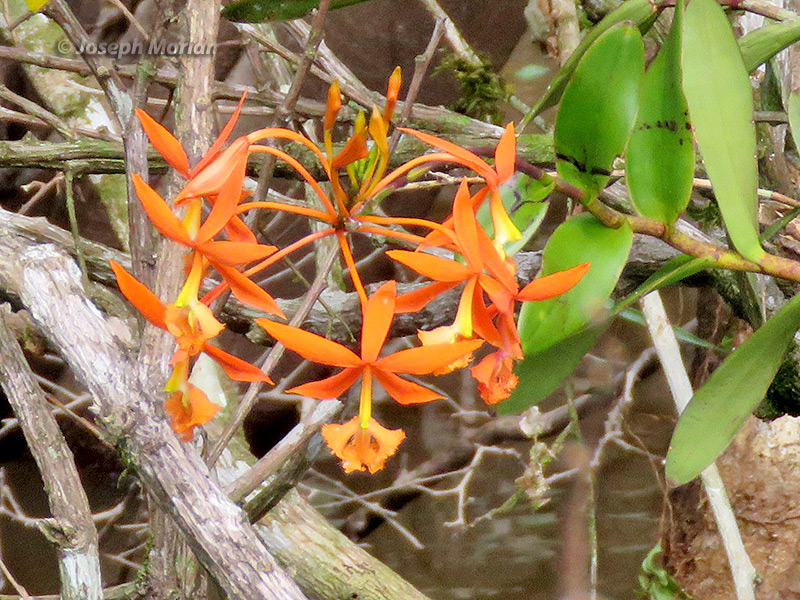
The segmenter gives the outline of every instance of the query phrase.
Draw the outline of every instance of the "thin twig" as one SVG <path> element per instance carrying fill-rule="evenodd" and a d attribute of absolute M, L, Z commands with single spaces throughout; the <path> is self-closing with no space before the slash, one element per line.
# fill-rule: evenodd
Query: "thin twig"
<path fill-rule="evenodd" d="M 755 600 L 754 588 L 758 577 L 744 546 L 735 516 L 716 465 L 712 464 L 701 473 L 701 480 L 725 548 L 734 582 L 738 600 Z M 657 291 L 644 296 L 641 301 L 642 310 L 676 405 L 679 413 L 683 412 L 693 396 L 692 386 L 687 372 L 682 360 L 678 343 L 658 292 Z"/>

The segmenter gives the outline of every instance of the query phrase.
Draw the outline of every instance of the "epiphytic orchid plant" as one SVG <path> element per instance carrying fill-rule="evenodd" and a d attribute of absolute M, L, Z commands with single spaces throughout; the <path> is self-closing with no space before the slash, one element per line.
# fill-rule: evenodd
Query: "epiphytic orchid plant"
<path fill-rule="evenodd" d="M 165 409 L 177 434 L 187 441 L 193 438 L 195 428 L 213 419 L 218 407 L 188 379 L 200 352 L 212 357 L 236 381 L 273 382 L 261 369 L 225 352 L 212 343 L 224 328 L 210 307 L 227 289 L 241 302 L 279 318 L 285 317 L 271 294 L 253 281 L 252 276 L 317 241 L 333 235 L 361 304 L 362 328 L 359 354 L 337 342 L 274 320 L 261 318 L 256 321 L 276 341 L 309 361 L 342 369 L 326 379 L 296 386 L 288 391 L 316 399 L 339 398 L 360 381 L 359 415 L 343 425 L 326 425 L 321 433 L 346 470 L 379 471 L 405 437 L 404 431 L 386 429 L 374 419 L 371 405 L 375 383 L 400 404 L 424 403 L 443 397 L 424 385 L 403 377 L 446 373 L 470 365 L 474 354 L 486 343 L 495 348 L 470 369 L 483 399 L 490 404 L 506 399 L 517 385 L 512 364 L 523 357 L 515 314 L 517 303 L 553 298 L 570 290 L 590 268 L 588 262 L 539 278 L 519 289 L 513 256 L 505 255 L 505 244 L 521 236 L 503 204 L 499 187 L 515 173 L 516 140 L 513 125 L 508 126 L 498 145 L 492 166 L 475 154 L 448 141 L 410 129 L 400 129 L 439 150 L 412 159 L 390 172 L 389 131 L 402 80 L 399 68 L 390 76 L 385 109 L 357 115 L 352 133 L 338 152 L 334 151 L 334 130 L 342 102 L 337 82 L 330 85 L 321 146 L 289 128 L 265 128 L 235 139 L 225 148 L 242 106 L 242 101 L 210 151 L 192 168 L 181 146 L 167 130 L 143 111 L 137 114 L 152 144 L 188 183 L 173 200 L 174 208 L 185 208 L 182 216 L 141 178 L 133 176 L 137 195 L 154 226 L 166 237 L 188 249 L 185 283 L 176 299 L 166 305 L 117 263 L 112 264 L 121 291 L 149 322 L 175 336 L 176 350 L 171 362 L 173 370 L 165 386 Z M 438 163 L 455 163 L 474 171 L 485 183 L 473 192 L 464 181 L 457 191 L 451 215 L 441 223 L 421 218 L 384 216 L 379 204 L 410 171 L 428 168 Z M 370 295 L 357 267 L 351 239 L 354 234 L 375 235 L 416 249 L 391 249 L 389 257 L 433 281 L 398 297 L 394 280 L 386 282 Z M 267 153 L 291 166 L 315 194 L 317 206 L 270 201 L 250 201 L 244 188 L 248 157 Z M 462 286 L 454 324 L 418 334 L 422 346 L 383 354 L 395 313 L 418 311 L 442 292 Z M 318 223 L 310 234 L 282 248 L 260 243 L 243 218 L 256 209 L 296 214 Z M 295 142 L 307 148 L 318 161 L 325 178 L 319 182 L 303 164 L 284 150 L 259 143 L 280 140 Z M 475 217 L 487 198 L 494 234 L 490 237 Z M 213 272 L 220 278 L 206 293 L 201 291 Z M 426 235 L 406 230 L 411 225 Z"/>

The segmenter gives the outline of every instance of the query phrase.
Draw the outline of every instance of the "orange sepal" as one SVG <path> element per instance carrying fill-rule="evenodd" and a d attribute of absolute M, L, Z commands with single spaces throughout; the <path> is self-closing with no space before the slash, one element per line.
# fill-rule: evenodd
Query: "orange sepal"
<path fill-rule="evenodd" d="M 387 459 L 395 453 L 400 444 L 405 438 L 405 434 L 401 429 L 395 430 L 390 430 L 380 425 L 375 419 L 371 418 L 367 428 L 361 427 L 357 416 L 344 424 L 327 424 L 322 428 L 321 433 L 332 452 L 342 461 L 342 467 L 346 473 L 368 470 L 373 474 L 382 469 Z"/>
<path fill-rule="evenodd" d="M 137 174 L 132 174 L 132 181 L 137 194 L 144 209 L 152 223 L 162 234 L 176 242 L 185 246 L 192 247 L 193 242 L 184 226 L 163 198 Z"/>
<path fill-rule="evenodd" d="M 140 109 L 136 109 L 136 114 L 143 128 L 151 143 L 167 162 L 171 166 L 186 178 L 190 178 L 190 171 L 189 162 L 184 150 L 178 140 L 164 127 L 144 111 Z"/>
<path fill-rule="evenodd" d="M 400 250 L 390 250 L 386 254 L 391 258 L 405 265 L 424 276 L 442 282 L 461 282 L 472 274 L 468 267 L 454 260 L 430 254 Z"/>
<path fill-rule="evenodd" d="M 245 91 L 242 95 L 236 108 L 232 115 L 209 150 L 196 166 L 192 170 L 192 176 L 196 175 L 208 165 L 212 161 L 216 159 L 219 154 L 222 147 L 230 136 L 239 118 L 243 104 L 246 98 L 247 92 Z"/>
<path fill-rule="evenodd" d="M 261 260 L 273 254 L 277 249 L 276 247 L 262 244 L 246 242 L 222 241 L 211 241 L 204 244 L 201 249 L 201 253 L 213 262 L 229 266 L 243 265 L 253 262 L 257 260 Z"/>
<path fill-rule="evenodd" d="M 203 347 L 203 352 L 216 361 L 223 369 L 230 378 L 236 381 L 250 382 L 259 381 L 273 384 L 273 381 L 259 368 L 222 350 L 206 342 Z"/>
<path fill-rule="evenodd" d="M 322 400 L 327 399 L 337 398 L 343 395 L 358 379 L 361 375 L 362 370 L 357 368 L 346 368 L 337 374 L 322 380 L 307 383 L 291 388 L 287 392 Z"/>
<path fill-rule="evenodd" d="M 392 373 L 377 369 L 375 369 L 372 374 L 378 382 L 382 385 L 387 394 L 399 403 L 404 405 L 413 404 L 424 403 L 443 398 L 442 395 L 414 382 L 408 381 Z"/>
<path fill-rule="evenodd" d="M 340 367 L 358 367 L 362 365 L 361 358 L 344 346 L 320 336 L 301 329 L 266 319 L 256 319 L 256 323 L 260 325 L 268 334 L 289 349 L 306 359 L 317 363 Z"/>
<path fill-rule="evenodd" d="M 391 280 L 381 286 L 370 297 L 364 310 L 362 330 L 361 355 L 364 362 L 374 362 L 377 358 L 386 339 L 394 314 L 394 309 L 396 290 L 396 283 Z"/>
<path fill-rule="evenodd" d="M 219 410 L 219 406 L 209 400 L 204 392 L 191 384 L 188 384 L 188 392 L 176 391 L 165 401 L 165 411 L 170 420 L 172 428 L 179 436 L 182 441 L 187 442 L 192 440 L 194 436 L 194 428 L 209 422 Z"/>
<path fill-rule="evenodd" d="M 376 377 L 378 370 L 418 375 L 426 374 L 440 370 L 470 355 L 483 344 L 483 340 L 476 339 L 456 342 L 417 347 L 402 350 L 374 362 Z"/>
<path fill-rule="evenodd" d="M 284 314 L 273 297 L 251 280 L 236 269 L 216 262 L 211 260 L 212 265 L 223 278 L 233 294 L 240 302 L 280 317 L 285 318 Z"/>
<path fill-rule="evenodd" d="M 516 138 L 514 121 L 508 123 L 501 137 L 495 150 L 495 169 L 498 175 L 499 183 L 503 183 L 513 175 L 516 169 Z"/>
<path fill-rule="evenodd" d="M 165 318 L 165 306 L 152 291 L 130 274 L 119 264 L 112 260 L 110 263 L 112 269 L 116 277 L 120 290 L 125 296 L 150 323 L 162 329 L 166 329 Z"/>
<path fill-rule="evenodd" d="M 587 262 L 572 268 L 554 273 L 535 279 L 523 288 L 516 297 L 521 301 L 538 301 L 548 299 L 562 294 L 573 288 L 583 277 L 590 268 L 591 263 Z"/>
<path fill-rule="evenodd" d="M 460 282 L 439 282 L 437 281 L 401 295 L 396 298 L 395 305 L 395 313 L 399 314 L 419 311 L 439 295 L 455 287 Z"/>

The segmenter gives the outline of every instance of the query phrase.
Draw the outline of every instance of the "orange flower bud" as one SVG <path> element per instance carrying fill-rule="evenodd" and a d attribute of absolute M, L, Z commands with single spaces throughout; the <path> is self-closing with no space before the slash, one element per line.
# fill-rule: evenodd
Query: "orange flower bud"
<path fill-rule="evenodd" d="M 330 131 L 333 127 L 335 123 L 337 115 L 342 105 L 340 88 L 337 80 L 334 80 L 331 84 L 328 91 L 326 113 L 323 127 L 325 131 Z"/>

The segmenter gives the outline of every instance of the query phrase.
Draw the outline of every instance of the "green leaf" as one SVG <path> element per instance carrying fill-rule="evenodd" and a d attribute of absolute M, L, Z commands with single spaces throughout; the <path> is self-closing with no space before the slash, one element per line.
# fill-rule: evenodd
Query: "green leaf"
<path fill-rule="evenodd" d="M 677 339 L 682 342 L 695 346 L 709 349 L 724 353 L 724 350 L 718 346 L 702 339 L 680 326 L 671 325 Z M 640 325 L 646 325 L 646 321 L 644 316 L 641 311 L 632 308 L 628 308 L 618 312 L 620 317 L 630 322 Z"/>
<path fill-rule="evenodd" d="M 289 20 L 303 17 L 319 6 L 321 0 L 237 0 L 222 9 L 222 16 L 232 21 L 241 22 L 259 22 Z M 365 2 L 367 0 L 332 0 L 330 4 L 331 10 Z"/>
<path fill-rule="evenodd" d="M 799 20 L 770 24 L 753 31 L 741 37 L 738 42 L 746 69 L 748 73 L 753 71 L 783 49 L 800 40 L 800 18 Z"/>
<path fill-rule="evenodd" d="M 554 189 L 555 181 L 548 176 L 538 180 L 530 177 L 522 173 L 518 173 L 500 187 L 502 201 L 515 226 L 522 234 L 522 238 L 516 241 L 507 243 L 504 248 L 506 253 L 512 256 L 524 247 L 536 233 L 547 212 L 550 203 L 544 201 Z M 488 203 L 483 203 L 476 215 L 478 221 L 492 238 L 493 235 L 493 224 Z"/>
<path fill-rule="evenodd" d="M 627 23 L 620 23 L 602 34 L 582 58 L 563 96 L 556 120 L 555 133 L 556 164 L 559 175 L 566 181 L 586 191 L 589 196 L 596 196 L 608 181 L 614 160 L 623 152 L 636 118 L 639 90 L 644 70 L 644 50 L 639 30 Z"/>
<path fill-rule="evenodd" d="M 626 152 L 627 181 L 634 206 L 641 215 L 672 225 L 688 204 L 691 194 L 694 171 L 694 151 L 686 101 L 682 91 L 680 59 L 681 43 L 682 1 L 676 7 L 671 30 L 657 57 L 644 76 L 640 97 L 640 106 L 636 124 Z"/>
<path fill-rule="evenodd" d="M 652 25 L 659 14 L 661 9 L 649 0 L 626 0 L 604 18 L 588 32 L 553 79 L 544 94 L 525 117 L 525 123 L 545 110 L 556 105 L 560 100 L 577 66 L 587 49 L 605 32 L 621 22 L 628 21 L 637 24 L 642 34 L 646 33 Z"/>
<path fill-rule="evenodd" d="M 757 214 L 757 173 L 755 128 L 753 122 L 753 99 L 748 73 L 724 10 L 713 0 L 692 0 L 685 13 L 682 60 L 684 90 L 697 141 L 729 235 L 735 248 L 747 258 L 758 263 L 765 253 L 758 239 Z"/>
<path fill-rule="evenodd" d="M 796 295 L 746 341 L 733 352 L 711 376 L 706 384 L 697 391 L 678 422 L 667 457 L 666 476 L 677 484 L 683 484 L 695 478 L 721 454 L 762 399 L 782 362 L 784 354 L 800 324 L 800 295 Z"/>
<path fill-rule="evenodd" d="M 672 285 L 705 269 L 715 262 L 710 258 L 694 258 L 688 255 L 680 255 L 670 260 L 644 282 L 632 293 L 614 307 L 614 314 L 618 314 L 628 306 L 646 294 L 658 289 Z"/>
<path fill-rule="evenodd" d="M 536 404 L 547 397 L 559 387 L 567 376 L 573 372 L 585 354 L 591 350 L 600 334 L 604 331 L 605 325 L 583 329 L 563 339 L 552 346 L 539 352 L 528 355 L 515 366 L 515 373 L 519 378 L 519 383 L 510 397 L 494 406 L 498 414 L 512 414 L 520 412 Z"/>
<path fill-rule="evenodd" d="M 523 350 L 526 356 L 540 352 L 584 328 L 601 314 L 606 302 L 610 296 L 625 264 L 631 247 L 633 235 L 627 224 L 617 229 L 607 228 L 590 213 L 584 213 L 566 220 L 551 236 L 544 250 L 542 264 L 542 275 L 567 269 L 585 262 L 592 262 L 591 267 L 581 281 L 567 293 L 548 300 L 524 303 L 518 325 Z"/>

